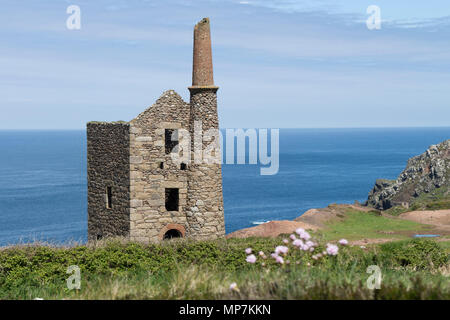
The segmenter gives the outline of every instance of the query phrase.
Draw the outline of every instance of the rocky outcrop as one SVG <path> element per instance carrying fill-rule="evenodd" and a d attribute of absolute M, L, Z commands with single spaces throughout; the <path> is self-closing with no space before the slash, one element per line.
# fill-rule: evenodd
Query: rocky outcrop
<path fill-rule="evenodd" d="M 385 210 L 398 205 L 409 207 L 414 199 L 422 194 L 432 192 L 439 188 L 449 189 L 450 183 L 450 140 L 447 140 L 437 145 L 432 145 L 422 154 L 409 159 L 406 167 L 396 180 L 389 180 L 381 179 L 377 180 L 374 187 L 370 192 L 366 204 L 377 209 Z"/>

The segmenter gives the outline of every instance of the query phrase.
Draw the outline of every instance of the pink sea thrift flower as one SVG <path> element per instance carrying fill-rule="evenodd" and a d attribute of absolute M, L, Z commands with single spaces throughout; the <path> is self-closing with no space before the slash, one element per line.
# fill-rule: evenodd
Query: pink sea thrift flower
<path fill-rule="evenodd" d="M 288 239 L 284 239 L 282 240 L 284 244 L 288 244 L 289 242 L 289 240 Z"/>
<path fill-rule="evenodd" d="M 300 235 L 300 239 L 301 238 L 305 240 L 309 240 L 311 237 L 309 233 L 305 231 L 305 232 Z"/>
<path fill-rule="evenodd" d="M 327 244 L 327 249 L 326 247 L 327 254 L 332 255 L 336 255 L 338 254 L 338 250 L 339 250 L 337 246 L 333 244 Z"/>
<path fill-rule="evenodd" d="M 298 234 L 301 239 L 308 240 L 311 238 L 310 234 L 302 228 L 297 228 L 295 232 Z"/>
<path fill-rule="evenodd" d="M 276 262 L 282 264 L 284 264 L 284 259 L 282 257 L 278 256 L 276 258 Z"/>
<path fill-rule="evenodd" d="M 291 240 L 294 241 L 296 240 L 296 236 L 293 234 L 291 234 L 290 237 Z"/>
<path fill-rule="evenodd" d="M 307 241 L 305 244 L 310 247 L 314 247 L 315 245 L 315 243 L 311 241 Z"/>
<path fill-rule="evenodd" d="M 231 283 L 229 289 L 233 291 L 237 291 L 239 290 L 237 286 L 236 282 L 232 282 L 234 283 Z"/>
<path fill-rule="evenodd" d="M 272 253 L 271 256 L 272 258 L 276 259 L 277 256 L 278 258 L 278 254 L 276 253 Z"/>
<path fill-rule="evenodd" d="M 283 254 L 287 254 L 288 250 L 288 247 L 284 246 L 278 246 L 275 248 L 275 252 L 278 256 L 281 252 Z"/>
<path fill-rule="evenodd" d="M 348 241 L 345 239 L 341 239 L 340 241 L 339 239 L 339 244 L 344 245 L 348 245 Z"/>
<path fill-rule="evenodd" d="M 248 256 L 247 256 L 246 260 L 248 263 L 252 263 L 252 264 L 256 262 L 256 256 L 252 254 Z"/>
<path fill-rule="evenodd" d="M 303 241 L 299 239 L 295 239 L 293 242 L 293 245 L 297 247 L 299 247 L 303 246 Z"/>
<path fill-rule="evenodd" d="M 248 255 L 252 253 L 252 249 L 251 248 L 247 248 L 246 250 L 245 248 L 245 253 Z"/>
<path fill-rule="evenodd" d="M 265 256 L 265 255 L 263 251 L 259 251 L 258 255 L 259 253 L 259 256 L 263 257 L 261 256 Z"/>

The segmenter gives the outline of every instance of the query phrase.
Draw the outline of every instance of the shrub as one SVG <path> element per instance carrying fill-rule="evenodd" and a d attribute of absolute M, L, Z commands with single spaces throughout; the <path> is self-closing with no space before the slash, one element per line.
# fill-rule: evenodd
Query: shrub
<path fill-rule="evenodd" d="M 412 240 L 386 243 L 381 246 L 381 253 L 380 257 L 383 263 L 391 264 L 393 266 L 409 267 L 416 269 L 437 268 L 449 263 L 449 257 L 441 246 L 435 241 L 427 239 L 416 239 Z"/>

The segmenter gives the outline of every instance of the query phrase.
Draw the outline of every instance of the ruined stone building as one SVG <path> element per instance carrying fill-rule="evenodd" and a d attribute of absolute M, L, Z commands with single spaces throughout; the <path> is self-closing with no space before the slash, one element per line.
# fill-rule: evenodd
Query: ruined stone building
<path fill-rule="evenodd" d="M 93 240 L 111 236 L 123 236 L 135 241 L 158 241 L 169 238 L 182 237 L 197 239 L 213 239 L 225 235 L 223 204 L 221 164 L 189 161 L 183 164 L 173 160 L 170 153 L 180 143 L 176 139 L 178 130 L 184 129 L 191 133 L 191 151 L 194 146 L 194 124 L 200 123 L 204 132 L 210 129 L 218 129 L 217 94 L 218 87 L 214 86 L 209 19 L 205 18 L 194 27 L 193 70 L 189 103 L 185 102 L 177 93 L 171 90 L 165 92 L 153 105 L 129 122 L 88 122 L 87 128 L 88 186 L 88 239 Z M 202 140 L 198 142 L 205 148 L 208 143 Z"/>

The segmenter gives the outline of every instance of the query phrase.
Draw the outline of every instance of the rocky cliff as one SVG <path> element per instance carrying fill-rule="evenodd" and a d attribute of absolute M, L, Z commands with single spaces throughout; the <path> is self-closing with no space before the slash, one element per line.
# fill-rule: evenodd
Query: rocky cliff
<path fill-rule="evenodd" d="M 440 193 L 448 195 L 450 187 L 450 140 L 447 140 L 437 145 L 432 145 L 422 154 L 409 159 L 406 167 L 396 180 L 377 179 L 374 187 L 370 192 L 366 204 L 375 208 L 385 210 L 398 205 L 409 207 L 416 198 L 424 194 L 435 192 L 439 189 Z"/>

